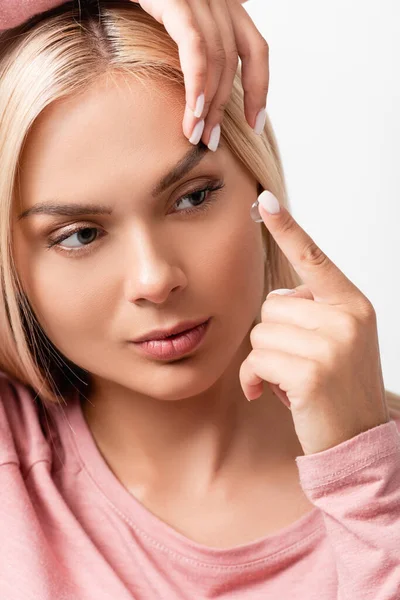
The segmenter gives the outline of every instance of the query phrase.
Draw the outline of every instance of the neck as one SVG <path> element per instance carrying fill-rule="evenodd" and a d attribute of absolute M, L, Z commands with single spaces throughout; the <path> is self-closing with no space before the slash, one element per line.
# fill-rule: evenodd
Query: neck
<path fill-rule="evenodd" d="M 290 410 L 275 396 L 266 383 L 261 397 L 251 402 L 247 401 L 241 388 L 238 376 L 240 365 L 252 348 L 242 347 L 229 368 L 215 384 L 203 393 L 177 401 L 159 400 L 143 396 L 108 381 L 96 379 L 93 383 L 91 396 L 82 407 L 85 418 L 102 455 L 120 480 L 130 489 L 141 490 L 143 494 L 158 487 L 172 489 L 186 487 L 193 491 L 206 491 L 216 480 L 250 470 L 274 468 L 294 461 L 295 457 L 303 453 L 295 432 Z"/>

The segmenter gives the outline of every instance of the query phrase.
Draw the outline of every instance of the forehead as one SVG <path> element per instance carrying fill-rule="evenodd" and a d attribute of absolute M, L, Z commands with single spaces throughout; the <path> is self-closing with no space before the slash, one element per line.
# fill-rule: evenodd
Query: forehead
<path fill-rule="evenodd" d="M 185 105 L 184 90 L 165 81 L 150 80 L 140 81 L 131 76 L 115 73 L 100 76 L 90 87 L 76 95 L 55 101 L 43 111 L 36 121 L 29 136 L 31 145 L 41 145 L 41 150 L 48 147 L 53 143 L 67 156 L 72 143 L 75 151 L 77 147 L 87 153 L 88 158 L 95 154 L 96 148 L 95 142 L 99 142 L 102 149 L 107 148 L 116 137 L 121 144 L 129 142 L 129 148 L 143 150 L 146 140 L 151 144 L 156 139 L 161 145 L 166 134 L 181 133 L 180 122 L 182 118 Z M 166 147 L 179 136 L 175 135 L 164 140 Z"/>
<path fill-rule="evenodd" d="M 75 182 L 95 182 L 99 179 L 104 186 L 108 174 L 113 174 L 114 181 L 123 176 L 128 166 L 135 169 L 136 180 L 139 172 L 144 179 L 151 164 L 153 173 L 157 164 L 168 165 L 168 157 L 181 156 L 187 149 L 189 143 L 182 133 L 182 122 L 185 105 L 184 91 L 179 87 L 155 81 L 142 83 L 126 76 L 104 76 L 82 93 L 73 97 L 59 100 L 46 108 L 34 124 L 28 136 L 21 159 L 21 189 L 34 194 L 36 190 L 43 193 L 43 187 L 59 188 L 61 183 L 67 187 Z"/>

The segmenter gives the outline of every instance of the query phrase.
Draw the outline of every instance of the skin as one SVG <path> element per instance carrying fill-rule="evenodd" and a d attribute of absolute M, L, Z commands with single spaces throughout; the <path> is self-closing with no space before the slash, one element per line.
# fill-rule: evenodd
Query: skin
<path fill-rule="evenodd" d="M 64 99 L 46 108 L 31 130 L 22 156 L 19 192 L 13 210 L 13 248 L 16 264 L 25 291 L 46 334 L 65 356 L 92 374 L 93 385 L 89 399 L 82 404 L 85 418 L 105 461 L 127 489 L 149 509 L 188 536 L 200 542 L 223 546 L 248 542 L 290 523 L 312 507 L 300 490 L 294 458 L 303 453 L 293 426 L 292 414 L 265 384 L 262 396 L 249 404 L 238 381 L 240 366 L 251 351 L 250 332 L 263 300 L 264 262 L 260 225 L 250 219 L 250 207 L 257 198 L 257 182 L 223 144 L 214 153 L 209 150 L 193 170 L 155 199 L 150 192 L 161 177 L 193 147 L 182 134 L 181 117 L 186 102 L 182 89 L 150 86 L 114 79 L 100 79 L 80 97 Z M 212 322 L 202 346 L 183 360 L 162 362 L 142 354 L 127 341 L 156 328 L 164 328 L 183 320 L 212 316 Z M 109 205 L 113 215 L 58 216 L 41 214 L 18 220 L 18 215 L 38 203 L 52 200 L 57 203 Z M 75 256 L 45 246 L 47 238 L 74 225 L 99 228 L 99 234 L 89 247 L 76 233 L 60 244 L 91 250 Z M 187 194 L 218 178 L 226 183 L 207 210 L 184 215 L 200 196 Z"/>
<path fill-rule="evenodd" d="M 269 82 L 269 47 L 247 12 L 240 6 L 245 0 L 176 0 L 131 0 L 163 25 L 168 33 L 178 46 L 185 86 L 187 104 L 182 124 L 183 132 L 190 141 L 195 125 L 202 124 L 203 130 L 201 134 L 203 142 L 208 145 L 214 128 L 218 131 L 218 127 L 222 122 L 225 108 L 231 93 L 234 76 L 240 56 L 242 67 L 242 77 L 244 92 L 244 114 L 251 128 L 255 126 L 258 113 L 265 108 Z M 65 0 L 0 0 L 0 29 L 15 27 L 31 17 L 61 5 Z M 194 115 L 197 99 L 204 94 L 204 106 Z"/>

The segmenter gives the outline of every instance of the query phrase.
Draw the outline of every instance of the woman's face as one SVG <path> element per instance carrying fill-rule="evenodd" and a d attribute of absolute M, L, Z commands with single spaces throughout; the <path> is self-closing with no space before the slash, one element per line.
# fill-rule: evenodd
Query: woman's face
<path fill-rule="evenodd" d="M 173 400 L 198 394 L 212 386 L 227 368 L 240 348 L 248 344 L 248 334 L 263 302 L 264 268 L 261 229 L 250 217 L 250 207 L 257 197 L 257 182 L 225 146 L 213 153 L 203 146 L 203 151 L 189 143 L 181 129 L 184 100 L 184 90 L 154 83 L 147 88 L 134 80 L 120 86 L 122 80 L 102 78 L 80 97 L 59 101 L 46 109 L 36 122 L 28 138 L 21 160 L 20 184 L 13 215 L 13 247 L 17 267 L 25 292 L 38 319 L 48 337 L 66 357 L 98 378 L 157 399 Z M 129 341 L 156 328 L 164 329 L 184 320 L 194 320 L 212 317 L 206 336 L 199 348 L 183 360 L 163 361 L 147 357 Z M 196 152 L 200 159 L 193 161 L 191 170 L 175 178 L 164 179 L 167 173 L 181 163 L 188 152 Z M 20 214 L 41 204 L 53 206 L 20 218 Z M 66 204 L 81 213 L 74 214 L 57 210 Z M 222 188 L 214 192 L 194 192 L 222 184 Z M 101 214 L 87 206 L 105 208 Z M 164 180 L 163 189 L 155 189 Z M 54 244 L 61 236 L 67 238 Z"/>

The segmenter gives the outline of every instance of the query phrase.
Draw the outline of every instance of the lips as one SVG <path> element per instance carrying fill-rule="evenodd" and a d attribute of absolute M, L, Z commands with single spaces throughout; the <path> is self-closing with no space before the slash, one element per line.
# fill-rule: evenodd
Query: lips
<path fill-rule="evenodd" d="M 137 343 L 147 341 L 152 341 L 161 340 L 180 333 L 193 329 L 198 326 L 204 323 L 208 322 L 209 318 L 204 318 L 194 321 L 185 321 L 177 324 L 168 329 L 160 330 L 161 329 L 151 331 L 130 341 Z"/>
<path fill-rule="evenodd" d="M 176 359 L 180 359 L 199 349 L 206 337 L 209 329 L 211 318 L 196 327 L 163 339 L 145 341 L 134 344 L 135 348 L 149 358 L 164 361 L 171 361 Z"/>

